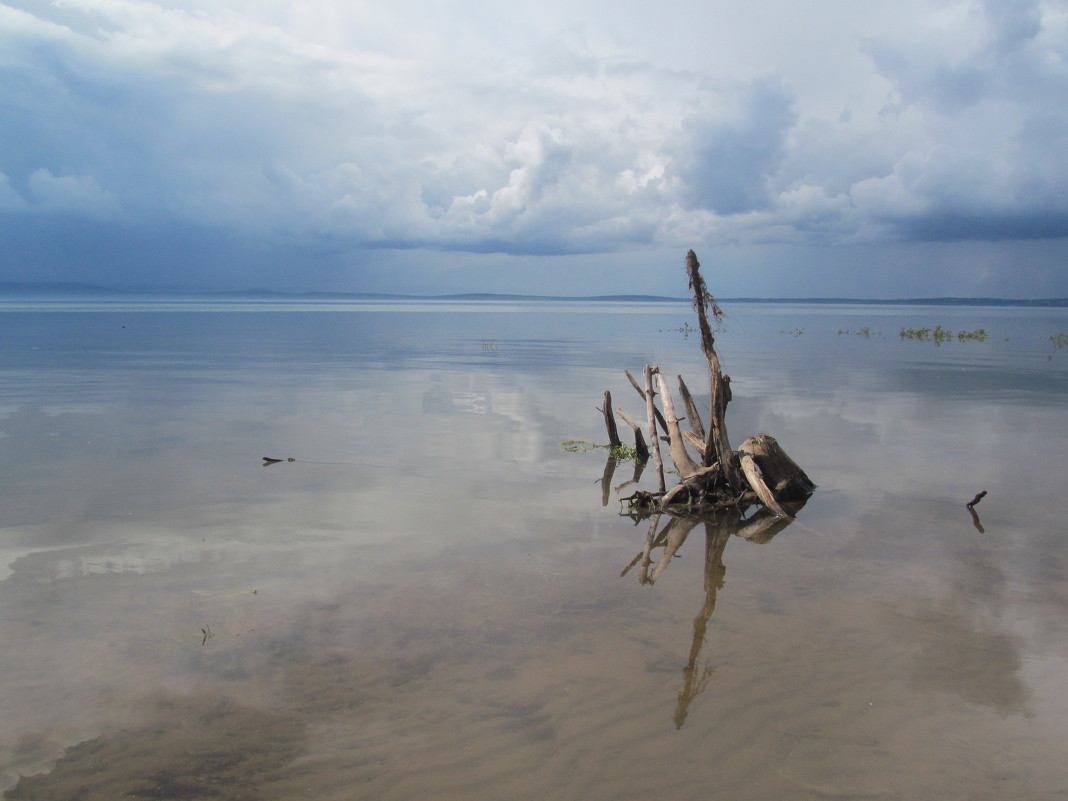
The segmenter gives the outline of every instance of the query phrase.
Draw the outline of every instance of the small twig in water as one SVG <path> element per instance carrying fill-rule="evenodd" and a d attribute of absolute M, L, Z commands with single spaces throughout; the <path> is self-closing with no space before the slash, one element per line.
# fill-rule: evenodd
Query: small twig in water
<path fill-rule="evenodd" d="M 970 509 L 980 502 L 987 494 L 985 490 L 978 493 L 971 501 L 966 504 L 966 507 Z"/>

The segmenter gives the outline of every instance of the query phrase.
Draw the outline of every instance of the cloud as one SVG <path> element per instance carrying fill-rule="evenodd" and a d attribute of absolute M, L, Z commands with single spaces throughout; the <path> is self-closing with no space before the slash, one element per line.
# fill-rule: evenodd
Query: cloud
<path fill-rule="evenodd" d="M 684 119 L 678 142 L 673 149 L 672 172 L 683 185 L 683 196 L 689 205 L 708 209 L 718 215 L 733 215 L 767 208 L 772 199 L 768 182 L 785 157 L 787 137 L 798 120 L 793 95 L 780 79 L 762 78 L 742 88 L 729 111 L 716 107 L 695 113 Z"/>
<path fill-rule="evenodd" d="M 853 201 L 875 221 L 892 222 L 901 236 L 943 239 L 1057 238 L 1068 236 L 1068 197 L 1058 189 L 1068 177 L 1068 161 L 1061 155 L 1068 140 L 1068 65 L 1055 54 L 1068 47 L 1068 19 L 1061 8 L 1016 0 L 989 0 L 981 6 L 962 4 L 954 7 L 968 12 L 957 26 L 932 30 L 913 43 L 877 43 L 869 46 L 875 63 L 896 88 L 900 103 L 895 114 L 910 114 L 914 121 L 908 151 L 900 155 L 890 173 L 858 181 L 851 190 Z"/>
<path fill-rule="evenodd" d="M 716 2 L 698 10 L 672 0 L 652 13 L 645 3 L 551 2 L 534 9 L 399 0 L 396 4 L 230 0 L 8 0 L 0 10 L 0 214 L 78 217 L 131 230 L 210 230 L 230 241 L 258 241 L 290 253 L 355 252 L 371 249 L 559 255 L 776 243 L 833 246 L 857 243 L 1067 237 L 1068 122 L 1068 12 L 1054 0 L 961 0 L 849 5 L 802 14 L 784 0 L 761 0 L 745 15 Z M 656 22 L 669 39 L 638 35 Z"/>
<path fill-rule="evenodd" d="M 0 213 L 23 210 L 27 207 L 27 203 L 10 184 L 9 178 L 4 174 L 0 172 Z"/>
<path fill-rule="evenodd" d="M 118 199 L 113 193 L 102 188 L 94 176 L 54 176 L 48 169 L 38 169 L 29 176 L 28 185 L 34 209 L 47 212 L 55 212 L 100 219 L 115 219 L 121 216 L 122 210 Z"/>

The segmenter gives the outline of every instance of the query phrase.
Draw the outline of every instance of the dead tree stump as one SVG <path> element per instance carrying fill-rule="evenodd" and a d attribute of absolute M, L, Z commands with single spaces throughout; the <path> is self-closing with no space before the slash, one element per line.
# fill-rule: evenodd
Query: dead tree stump
<path fill-rule="evenodd" d="M 685 264 L 701 337 L 701 346 L 708 366 L 710 401 L 708 427 L 704 428 L 696 405 L 682 377 L 678 377 L 680 395 L 690 422 L 689 431 L 683 432 L 667 382 L 656 365 L 647 365 L 644 370 L 645 388 L 641 387 L 628 370 L 627 377 L 646 403 L 646 417 L 652 453 L 659 475 L 659 492 L 653 493 L 638 491 L 628 498 L 630 514 L 699 513 L 733 507 L 741 508 L 759 502 L 777 519 L 791 519 L 786 505 L 806 499 L 815 490 L 815 484 L 785 452 L 774 438 L 762 433 L 745 440 L 736 453 L 731 447 L 725 420 L 727 406 L 732 398 L 729 375 L 724 374 L 716 349 L 710 315 L 718 324 L 724 315 L 707 289 L 694 250 L 687 252 Z M 668 440 L 669 452 L 681 481 L 674 487 L 667 490 L 659 444 L 658 426 Z M 608 423 L 610 396 L 606 391 L 603 412 L 614 444 L 619 440 L 613 423 Z M 620 410 L 619 415 L 635 430 L 637 441 L 641 430 Z M 698 452 L 700 460 L 692 459 L 687 444 Z M 655 405 L 658 394 L 663 412 Z"/>

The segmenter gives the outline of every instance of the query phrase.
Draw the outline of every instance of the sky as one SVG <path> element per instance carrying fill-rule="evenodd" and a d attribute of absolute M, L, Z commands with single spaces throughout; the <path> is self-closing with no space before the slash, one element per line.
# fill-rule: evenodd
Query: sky
<path fill-rule="evenodd" d="M 0 0 L 0 282 L 89 282 L 138 289 L 270 289 L 415 293 L 508 292 L 560 295 L 623 294 L 687 295 L 683 259 L 694 248 L 711 291 L 721 297 L 1068 297 L 1068 0 L 584 0 L 370 0 Z"/>

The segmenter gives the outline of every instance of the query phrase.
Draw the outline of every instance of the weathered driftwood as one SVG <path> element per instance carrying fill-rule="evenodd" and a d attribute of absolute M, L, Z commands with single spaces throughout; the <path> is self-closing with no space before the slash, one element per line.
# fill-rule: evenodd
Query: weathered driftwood
<path fill-rule="evenodd" d="M 772 490 L 768 485 L 760 468 L 755 461 L 751 454 L 743 453 L 740 456 L 740 465 L 744 476 L 747 482 L 764 505 L 781 518 L 790 517 L 779 504 Z"/>
<path fill-rule="evenodd" d="M 739 454 L 748 455 L 758 467 L 776 499 L 781 502 L 806 498 L 815 490 L 816 486 L 802 469 L 785 452 L 774 438 L 766 434 L 761 433 L 745 440 L 739 448 Z"/>
<path fill-rule="evenodd" d="M 659 479 L 659 490 L 655 493 L 639 491 L 625 499 L 629 504 L 628 513 L 641 516 L 666 512 L 691 514 L 730 507 L 739 508 L 759 502 L 780 521 L 792 518 L 789 502 L 806 498 L 816 489 L 814 483 L 770 436 L 761 434 L 748 438 L 736 452 L 731 447 L 725 420 L 727 406 L 732 398 L 729 376 L 724 374 L 715 346 L 709 314 L 718 322 L 723 314 L 705 286 L 696 256 L 691 249 L 686 256 L 686 269 L 698 318 L 702 349 L 708 365 L 710 402 L 708 428 L 703 425 L 697 406 L 682 377 L 678 375 L 679 391 L 689 424 L 687 431 L 683 432 L 668 383 L 657 365 L 647 365 L 644 370 L 644 389 L 628 370 L 627 377 L 646 404 L 647 430 Z M 663 431 L 675 469 L 681 479 L 675 487 L 667 490 L 658 429 Z M 619 409 L 618 414 L 635 430 L 636 449 L 641 441 L 641 429 Z M 610 396 L 606 391 L 604 409 L 607 421 Z M 689 454 L 688 445 L 699 454 L 700 463 Z M 658 394 L 663 412 L 655 405 Z"/>
<path fill-rule="evenodd" d="M 682 376 L 677 376 L 680 392 L 687 414 L 688 430 L 683 433 L 684 440 L 701 456 L 703 464 L 706 445 L 706 433 L 697 406 Z"/>
<path fill-rule="evenodd" d="M 612 408 L 612 400 L 610 390 L 605 390 L 604 395 L 603 406 L 599 409 L 602 413 L 604 418 L 611 448 L 616 449 L 620 448 L 622 444 L 618 432 Z"/>
<path fill-rule="evenodd" d="M 695 402 L 682 376 L 678 374 L 677 378 L 681 397 L 685 407 L 690 431 L 701 443 L 697 450 L 703 452 L 706 435 L 704 427 L 698 410 Z"/>
<path fill-rule="evenodd" d="M 652 377 L 654 372 L 659 372 L 658 367 L 654 365 L 647 365 L 644 370 L 645 386 L 644 395 L 646 399 L 649 434 L 653 447 L 654 463 L 657 469 L 660 493 L 663 494 L 666 490 L 666 485 L 663 464 L 656 427 L 656 409 L 654 403 L 654 395 L 652 387 Z"/>
<path fill-rule="evenodd" d="M 620 408 L 615 411 L 632 429 L 635 441 L 635 450 L 637 461 L 644 463 L 649 460 L 650 452 L 641 428 L 624 413 Z"/>
<path fill-rule="evenodd" d="M 657 371 L 657 382 L 660 390 L 663 413 L 667 426 L 670 453 L 677 472 L 684 479 L 693 476 L 699 471 L 700 467 L 690 456 L 686 449 L 683 437 L 675 411 L 671 394 L 664 376 Z"/>
<path fill-rule="evenodd" d="M 631 384 L 642 398 L 646 401 L 646 392 L 639 384 L 629 370 L 624 370 L 625 373 Z M 661 430 L 666 432 L 667 428 L 666 423 L 660 411 L 654 404 L 653 409 L 654 417 L 659 425 Z"/>
<path fill-rule="evenodd" d="M 719 462 L 725 478 L 736 491 L 742 487 L 742 477 L 739 463 L 731 448 L 725 422 L 726 407 L 731 399 L 730 378 L 723 373 L 719 358 L 714 347 L 714 338 L 707 314 L 710 309 L 716 318 L 723 316 L 713 297 L 709 295 L 704 281 L 699 272 L 700 265 L 692 248 L 686 255 L 686 267 L 690 289 L 693 293 L 693 305 L 697 313 L 702 347 L 709 369 L 710 395 L 710 418 L 703 463 L 710 465 L 715 461 Z"/>

